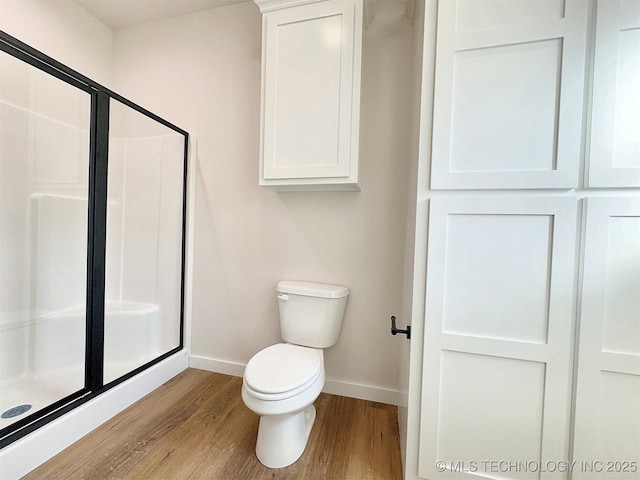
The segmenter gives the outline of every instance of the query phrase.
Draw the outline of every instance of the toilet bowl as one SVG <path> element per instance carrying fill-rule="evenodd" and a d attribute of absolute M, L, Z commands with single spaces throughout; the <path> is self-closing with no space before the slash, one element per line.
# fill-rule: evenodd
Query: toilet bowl
<path fill-rule="evenodd" d="M 325 376 L 323 349 L 334 345 L 338 338 L 349 291 L 348 287 L 295 281 L 280 281 L 276 289 L 279 308 L 282 338 L 286 343 L 279 343 L 266 348 L 255 354 L 248 362 L 243 376 L 242 399 L 247 407 L 260 416 L 256 446 L 256 454 L 259 461 L 268 468 L 283 468 L 295 462 L 304 452 L 317 413 L 313 404 L 324 386 Z"/>
<path fill-rule="evenodd" d="M 270 468 L 282 468 L 295 462 L 304 451 L 316 415 L 313 403 L 319 395 L 323 387 L 325 378 L 323 350 L 284 343 L 280 343 L 267 348 L 259 352 L 248 362 L 243 379 L 242 398 L 247 407 L 260 416 L 260 420 L 256 450 L 256 455 L 261 463 Z"/>

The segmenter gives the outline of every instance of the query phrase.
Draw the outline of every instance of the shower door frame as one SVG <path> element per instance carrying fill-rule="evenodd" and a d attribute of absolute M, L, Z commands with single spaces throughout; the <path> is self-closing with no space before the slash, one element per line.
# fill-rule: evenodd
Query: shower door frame
<path fill-rule="evenodd" d="M 0 431 L 0 449 L 10 444 L 183 349 L 184 342 L 185 278 L 188 147 L 189 134 L 184 130 L 15 38 L 0 29 L 0 50 L 73 86 L 88 93 L 91 97 L 89 144 L 87 253 L 86 303 L 85 376 L 83 388 L 11 424 Z M 107 184 L 109 141 L 109 107 L 111 98 L 163 125 L 184 137 L 182 196 L 180 291 L 179 345 L 108 383 L 104 384 L 104 339 L 107 204 Z"/>

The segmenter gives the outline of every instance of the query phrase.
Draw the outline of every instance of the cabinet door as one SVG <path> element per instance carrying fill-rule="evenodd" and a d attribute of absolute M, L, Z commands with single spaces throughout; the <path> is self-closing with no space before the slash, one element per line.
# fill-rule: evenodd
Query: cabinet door
<path fill-rule="evenodd" d="M 589 187 L 640 187 L 640 0 L 599 0 L 597 7 L 597 15 L 593 86 L 593 99 L 589 172 Z"/>
<path fill-rule="evenodd" d="M 429 225 L 420 442 L 419 475 L 432 480 L 458 478 L 536 478 L 557 480 L 566 477 L 566 472 L 539 472 L 539 465 L 568 458 L 570 413 L 576 233 L 576 200 L 569 198 L 521 197 L 442 197 L 431 200 Z"/>
<path fill-rule="evenodd" d="M 263 109 L 262 180 L 271 181 L 279 179 L 348 178 L 357 167 L 360 65 L 360 40 L 355 32 L 361 32 L 361 9 L 356 11 L 357 2 L 350 0 L 330 0 L 264 13 Z"/>
<path fill-rule="evenodd" d="M 580 0 L 516 1 L 484 0 L 445 0 L 438 3 L 438 11 L 432 164 L 432 189 L 508 188 L 552 188 L 577 186 L 581 151 L 587 15 L 588 2 Z"/>
<path fill-rule="evenodd" d="M 579 352 L 575 423 L 574 480 L 640 478 L 640 197 L 627 198 L 588 198 L 587 207 Z"/>

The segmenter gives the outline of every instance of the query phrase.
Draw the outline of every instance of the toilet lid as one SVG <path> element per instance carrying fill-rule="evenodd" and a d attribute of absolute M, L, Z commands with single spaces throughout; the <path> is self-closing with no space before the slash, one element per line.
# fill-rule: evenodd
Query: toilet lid
<path fill-rule="evenodd" d="M 249 387 L 257 391 L 269 394 L 280 393 L 292 390 L 316 378 L 319 371 L 322 367 L 322 351 L 317 349 L 281 343 L 269 347 L 257 353 L 247 364 L 243 378 Z"/>

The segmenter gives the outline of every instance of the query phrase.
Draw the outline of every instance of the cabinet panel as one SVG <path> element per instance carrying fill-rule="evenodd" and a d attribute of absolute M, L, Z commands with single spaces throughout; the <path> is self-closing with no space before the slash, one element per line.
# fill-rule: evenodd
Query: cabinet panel
<path fill-rule="evenodd" d="M 443 331 L 447 333 L 538 343 L 545 343 L 547 335 L 549 274 L 549 239 L 553 232 L 553 216 L 545 215 L 459 214 L 447 216 L 447 247 L 444 259 L 447 266 L 444 278 Z M 496 291 L 504 298 L 496 303 Z"/>
<path fill-rule="evenodd" d="M 578 375 L 576 401 L 575 442 L 574 459 L 579 463 L 573 476 L 576 480 L 634 478 L 639 475 L 640 427 L 640 198 L 589 198 L 587 204 L 582 303 L 581 314 Z"/>
<path fill-rule="evenodd" d="M 542 441 L 544 394 L 546 376 L 545 363 L 487 355 L 482 355 L 442 350 L 441 362 L 440 409 L 438 421 L 437 458 L 448 463 L 463 460 L 470 471 L 476 468 L 483 473 L 491 468 L 483 468 L 482 461 L 497 459 L 539 459 Z M 538 479 L 537 472 L 529 472 L 516 478 Z M 441 478 L 452 477 L 452 472 L 443 473 Z M 474 397 L 471 404 L 469 396 Z"/>
<path fill-rule="evenodd" d="M 458 52 L 454 55 L 454 73 L 452 95 L 452 110 L 449 158 L 449 168 L 452 173 L 494 172 L 498 174 L 510 172 L 533 171 L 552 171 L 556 163 L 556 139 L 558 95 L 562 54 L 562 43 L 558 38 L 537 42 L 489 47 Z"/>
<path fill-rule="evenodd" d="M 555 197 L 437 197 L 430 202 L 422 393 L 419 473 L 422 478 L 447 479 L 455 472 L 462 478 L 485 478 L 496 473 L 484 461 L 529 462 L 534 465 L 568 459 L 572 354 L 577 208 L 576 199 Z M 511 469 L 502 475 L 506 478 L 566 478 L 566 472 L 544 473 Z"/>
<path fill-rule="evenodd" d="M 326 17 L 288 23 L 279 23 L 275 31 L 276 51 L 272 53 L 275 64 L 273 75 L 275 93 L 265 123 L 266 128 L 274 122 L 273 134 L 266 143 L 273 149 L 272 162 L 265 164 L 265 178 L 294 177 L 312 176 L 314 170 L 327 170 L 336 175 L 348 174 L 348 162 L 340 162 L 338 130 L 334 126 L 339 123 L 341 86 L 340 81 L 341 58 L 342 14 L 337 14 Z"/>
<path fill-rule="evenodd" d="M 640 237 L 640 217 L 613 216 L 609 218 L 608 239 L 606 258 L 606 273 L 605 296 L 603 322 L 603 350 L 616 353 L 640 355 L 640 294 Z"/>
<path fill-rule="evenodd" d="M 362 3 L 354 0 L 330 0 L 264 12 L 262 141 L 260 184 L 283 186 L 332 184 L 356 185 L 357 179 Z"/>
<path fill-rule="evenodd" d="M 589 185 L 593 187 L 631 187 L 640 186 L 640 136 L 639 132 L 640 118 L 640 1 L 636 0 L 621 1 L 615 0 L 602 0 L 598 2 L 593 84 L 593 99 L 589 172 Z"/>
<path fill-rule="evenodd" d="M 587 14 L 587 1 L 504 2 L 497 0 L 439 1 L 437 38 L 431 185 L 433 189 L 500 188 L 552 188 L 577 186 L 581 145 Z"/>

